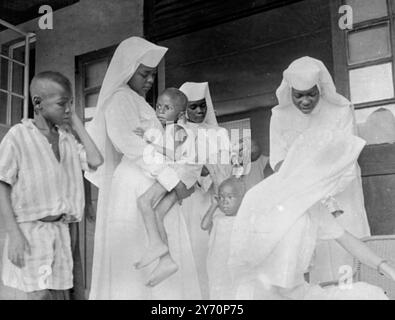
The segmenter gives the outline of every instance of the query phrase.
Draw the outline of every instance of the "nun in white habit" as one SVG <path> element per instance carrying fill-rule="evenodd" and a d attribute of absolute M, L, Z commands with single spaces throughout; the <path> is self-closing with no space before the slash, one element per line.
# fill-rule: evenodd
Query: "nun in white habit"
<path fill-rule="evenodd" d="M 182 205 L 182 209 L 188 228 L 190 236 L 192 248 L 198 274 L 203 299 L 209 299 L 209 291 L 207 269 L 206 265 L 208 250 L 209 234 L 201 229 L 201 221 L 210 206 L 210 197 L 222 181 L 228 178 L 231 174 L 231 165 L 206 165 L 201 177 L 195 187 L 195 192 L 188 198 L 183 201 Z M 207 81 L 203 83 L 186 82 L 179 88 L 187 97 L 189 102 L 187 112 L 187 127 L 194 132 L 195 136 L 199 137 L 198 131 L 202 130 L 211 134 L 216 138 L 219 136 L 225 144 L 229 143 L 229 137 L 226 129 L 220 127 L 219 128 Z"/>
<path fill-rule="evenodd" d="M 320 61 L 310 57 L 303 57 L 294 61 L 284 73 L 281 85 L 277 91 L 279 105 L 274 108 L 270 126 L 270 163 L 274 171 L 278 171 L 288 152 L 293 143 L 302 133 L 311 128 L 328 128 L 342 130 L 346 133 L 355 135 L 356 131 L 354 118 L 353 107 L 347 99 L 337 93 L 334 83 L 325 65 Z M 370 232 L 364 202 L 359 166 L 356 164 L 355 178 L 346 189 L 335 197 L 337 204 L 345 213 L 336 219 L 345 229 L 358 238 L 369 236 Z M 318 244 L 310 274 L 310 280 L 314 283 L 336 280 L 340 277 L 339 268 L 344 265 L 352 265 L 352 260 L 346 251 L 333 241 L 326 241 Z"/>
<path fill-rule="evenodd" d="M 365 144 L 364 140 L 342 130 L 316 127 L 304 131 L 293 143 L 280 170 L 251 189 L 245 196 L 233 224 L 228 265 L 233 276 L 232 288 L 235 288 L 234 298 L 239 299 L 275 299 L 330 300 L 388 299 L 382 289 L 362 282 L 346 285 L 350 279 L 339 281 L 339 285 L 325 288 L 306 282 L 304 276 L 309 267 L 318 241 L 335 241 L 350 252 L 354 257 L 373 269 L 383 273 L 391 280 L 395 280 L 395 270 L 384 260 L 371 251 L 365 244 L 348 233 L 338 222 L 335 214 L 324 206 L 321 202 L 329 196 L 335 196 L 344 191 L 355 178 L 355 171 L 358 157 Z"/>
<path fill-rule="evenodd" d="M 178 271 L 169 278 L 153 288 L 146 286 L 146 281 L 155 268 L 155 264 L 141 270 L 135 270 L 134 265 L 141 257 L 147 245 L 147 238 L 141 214 L 137 206 L 137 198 L 157 180 L 169 191 L 178 186 L 180 182 L 175 172 L 164 163 L 146 163 L 143 158 L 143 153 L 147 145 L 145 141 L 134 133 L 135 128 L 162 128 L 154 110 L 145 100 L 145 94 L 153 84 L 155 69 L 166 52 L 168 48 L 157 46 L 139 37 L 132 37 L 125 40 L 118 46 L 106 74 L 99 97 L 96 114 L 88 129 L 105 158 L 104 165 L 95 173 L 86 177 L 100 189 L 98 202 L 90 299 L 200 299 L 201 297 L 188 234 L 183 216 L 178 205 L 174 206 L 165 219 L 171 255 L 179 267 Z"/>

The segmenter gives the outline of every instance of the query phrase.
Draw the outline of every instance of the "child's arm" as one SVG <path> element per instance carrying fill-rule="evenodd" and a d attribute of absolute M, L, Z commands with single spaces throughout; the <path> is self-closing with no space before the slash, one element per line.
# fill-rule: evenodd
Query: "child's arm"
<path fill-rule="evenodd" d="M 216 210 L 218 207 L 218 205 L 215 194 L 211 198 L 211 205 L 202 220 L 201 224 L 201 228 L 206 231 L 208 230 L 210 232 L 212 228 L 213 224 L 213 217 Z"/>
<path fill-rule="evenodd" d="M 154 143 L 150 143 L 150 145 L 154 147 L 155 151 L 163 155 L 172 160 L 174 160 L 173 152 L 169 149 L 166 148 L 166 147 L 155 144 Z"/>
<path fill-rule="evenodd" d="M 375 254 L 368 246 L 358 239 L 346 231 L 343 236 L 336 240 L 341 245 L 352 255 L 362 263 L 374 269 L 378 270 L 378 272 L 383 272 L 386 276 L 395 281 L 395 269 L 390 266 L 387 262 L 380 257 Z"/>
<path fill-rule="evenodd" d="M 86 152 L 87 160 L 88 164 L 91 169 L 95 170 L 103 164 L 103 157 L 95 144 L 90 136 L 87 132 L 83 124 L 74 111 L 71 117 L 71 125 L 75 132 L 78 136 L 81 142 L 84 147 Z"/>
<path fill-rule="evenodd" d="M 152 146 L 155 150 L 157 152 L 167 157 L 172 160 L 174 160 L 173 153 L 168 149 L 164 146 L 159 145 L 152 142 L 148 139 L 145 137 L 145 133 L 144 129 L 140 128 L 133 130 L 135 134 L 141 137 L 144 141 Z"/>
<path fill-rule="evenodd" d="M 4 219 L 4 223 L 6 231 L 9 237 L 8 253 L 8 257 L 11 262 L 18 267 L 21 268 L 25 266 L 24 255 L 25 251 L 30 254 L 30 247 L 25 237 L 21 231 L 17 222 L 12 208 L 11 199 L 11 186 L 1 181 L 0 182 L 0 212 Z"/>

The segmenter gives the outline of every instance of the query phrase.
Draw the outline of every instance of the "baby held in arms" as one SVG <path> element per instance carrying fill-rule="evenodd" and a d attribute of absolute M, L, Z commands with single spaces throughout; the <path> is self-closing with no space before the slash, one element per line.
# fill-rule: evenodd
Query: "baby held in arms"
<path fill-rule="evenodd" d="M 218 195 L 213 195 L 212 199 L 212 203 L 208 211 L 204 217 L 201 224 L 202 229 L 210 231 L 209 251 L 207 261 L 207 267 L 209 279 L 210 299 L 217 300 L 232 299 L 234 290 L 230 273 L 227 266 L 230 246 L 230 241 L 234 220 L 243 199 L 246 189 L 243 179 L 232 177 L 219 184 Z"/>
<path fill-rule="evenodd" d="M 147 142 L 147 154 L 154 156 L 150 159 L 161 164 L 167 161 L 176 172 L 180 180 L 185 184 L 188 189 L 192 189 L 202 171 L 202 165 L 197 164 L 195 148 L 196 143 L 195 135 L 186 129 L 185 113 L 188 102 L 187 97 L 179 90 L 175 88 L 167 88 L 158 98 L 156 109 L 156 114 L 164 129 L 161 133 L 156 130 L 145 130 L 139 127 L 134 131 Z M 159 262 L 146 283 L 147 286 L 154 286 L 169 277 L 178 270 L 178 266 L 172 258 L 168 249 L 166 232 L 163 219 L 179 198 L 175 190 L 169 192 L 158 182 L 156 182 L 138 198 L 138 206 L 142 214 L 148 237 L 149 246 L 145 254 L 140 261 L 135 264 L 136 269 L 140 269 L 149 265 L 159 258 Z"/>

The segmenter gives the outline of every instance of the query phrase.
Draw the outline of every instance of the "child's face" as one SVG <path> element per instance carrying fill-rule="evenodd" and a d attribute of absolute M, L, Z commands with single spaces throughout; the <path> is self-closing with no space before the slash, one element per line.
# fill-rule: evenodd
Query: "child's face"
<path fill-rule="evenodd" d="M 72 93 L 66 88 L 55 82 L 48 80 L 46 87 L 46 93 L 44 97 L 41 97 L 39 112 L 50 124 L 59 126 L 65 123 L 69 123 L 71 119 L 72 106 L 73 100 Z"/>
<path fill-rule="evenodd" d="M 207 110 L 206 99 L 201 99 L 203 100 L 194 101 L 190 101 L 188 104 L 187 110 L 188 120 L 194 123 L 202 123 L 204 120 L 206 116 Z"/>
<path fill-rule="evenodd" d="M 156 114 L 159 120 L 164 127 L 167 123 L 173 123 L 177 122 L 180 113 L 180 109 L 176 102 L 170 96 L 166 94 L 161 94 L 158 98 L 156 106 Z"/>
<path fill-rule="evenodd" d="M 235 216 L 241 204 L 243 197 L 240 191 L 236 190 L 238 189 L 229 185 L 225 185 L 220 188 L 218 196 L 218 205 L 220 209 L 225 215 L 230 216 Z"/>
<path fill-rule="evenodd" d="M 314 87 L 306 91 L 300 91 L 292 88 L 292 100 L 294 104 L 302 113 L 307 114 L 311 114 L 317 105 L 318 103 L 320 98 L 320 94 L 319 90 L 317 86 Z"/>
<path fill-rule="evenodd" d="M 131 78 L 128 82 L 129 87 L 134 91 L 138 93 L 141 96 L 145 97 L 152 87 L 155 81 L 156 73 L 157 72 L 156 68 L 152 68 L 141 64 L 139 66 Z"/>

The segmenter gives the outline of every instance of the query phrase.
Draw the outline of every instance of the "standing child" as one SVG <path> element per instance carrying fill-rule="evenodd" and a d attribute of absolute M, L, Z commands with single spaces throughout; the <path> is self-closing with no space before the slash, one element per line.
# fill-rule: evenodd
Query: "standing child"
<path fill-rule="evenodd" d="M 209 281 L 210 299 L 214 300 L 233 299 L 232 293 L 234 292 L 232 279 L 228 267 L 228 261 L 230 246 L 230 242 L 233 225 L 234 220 L 241 203 L 246 190 L 243 180 L 232 177 L 222 182 L 219 187 L 218 196 L 213 196 L 211 205 L 203 219 L 201 225 L 202 229 L 210 231 L 209 249 L 207 261 L 207 266 Z"/>
<path fill-rule="evenodd" d="M 0 210 L 4 220 L 7 232 L 3 261 L 2 280 L 5 285 L 26 292 L 29 299 L 51 299 L 56 290 L 67 290 L 73 286 L 73 264 L 68 223 L 81 220 L 85 203 L 83 185 L 82 170 L 94 170 L 102 164 L 102 157 L 77 116 L 72 110 L 72 91 L 70 81 L 60 73 L 49 71 L 37 74 L 32 81 L 30 88 L 35 114 L 34 119 L 24 120 L 10 129 L 0 145 Z M 72 128 L 82 143 L 80 145 L 71 133 L 62 128 L 63 126 Z"/>

